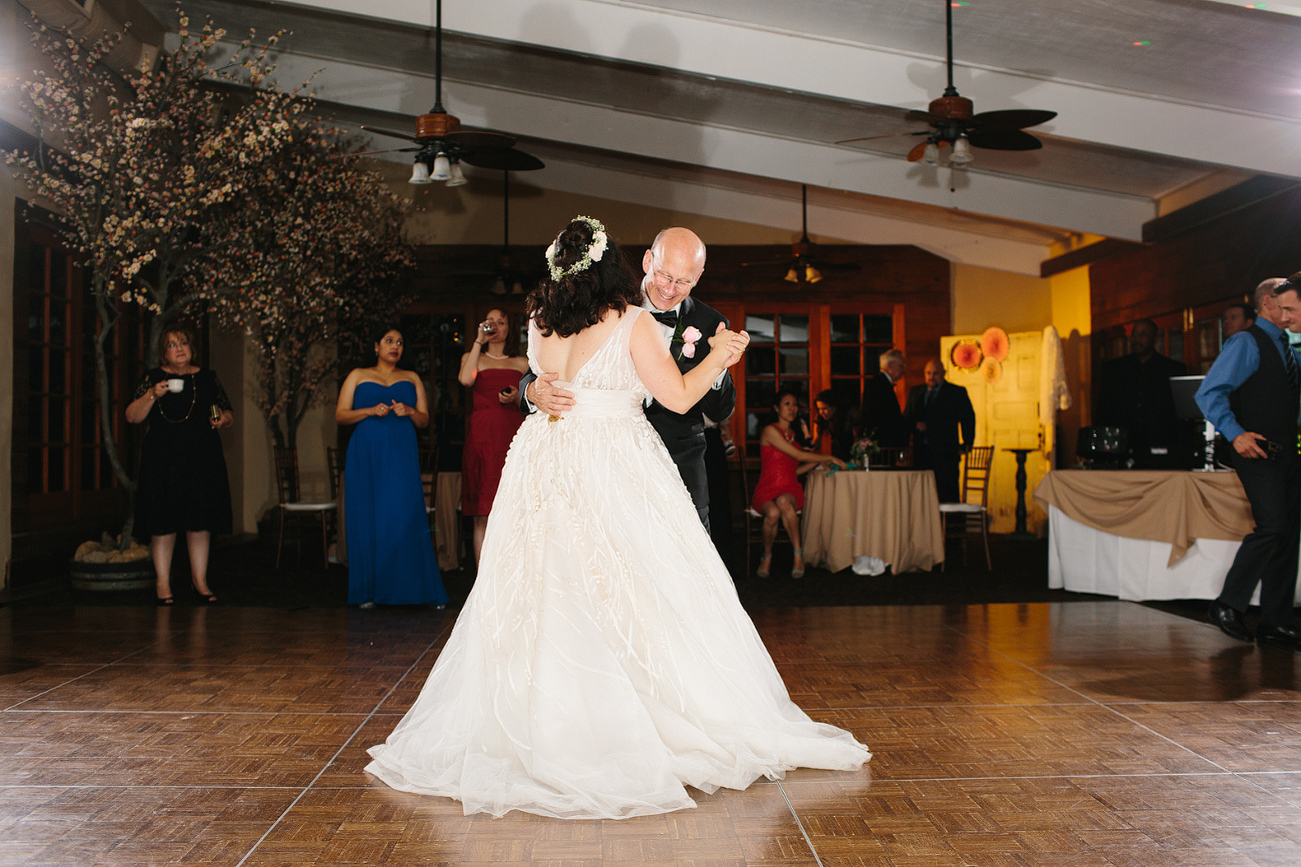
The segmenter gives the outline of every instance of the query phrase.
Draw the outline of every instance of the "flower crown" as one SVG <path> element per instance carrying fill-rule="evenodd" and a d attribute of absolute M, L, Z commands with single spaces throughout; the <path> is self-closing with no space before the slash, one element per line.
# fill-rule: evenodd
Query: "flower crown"
<path fill-rule="evenodd" d="M 601 260 L 608 246 L 608 238 L 604 225 L 594 218 L 580 215 L 574 218 L 574 221 L 583 221 L 593 230 L 593 238 L 591 244 L 586 249 L 582 258 L 567 268 L 561 268 L 555 263 L 556 247 L 557 242 L 553 241 L 546 251 L 545 255 L 552 281 L 558 281 L 567 276 L 571 276 L 589 268 L 593 263 Z"/>

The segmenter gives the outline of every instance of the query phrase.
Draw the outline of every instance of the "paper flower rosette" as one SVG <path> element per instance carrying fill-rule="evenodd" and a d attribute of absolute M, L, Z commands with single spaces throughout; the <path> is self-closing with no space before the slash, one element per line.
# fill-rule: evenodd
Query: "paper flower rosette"
<path fill-rule="evenodd" d="M 964 338 L 957 341 L 950 350 L 950 360 L 954 367 L 964 371 L 972 371 L 978 368 L 984 356 L 979 342 L 971 338 Z"/>
<path fill-rule="evenodd" d="M 983 332 L 980 339 L 980 345 L 984 356 L 1000 363 L 1006 360 L 1010 349 L 1010 340 L 1007 334 L 1001 327 L 992 326 Z"/>

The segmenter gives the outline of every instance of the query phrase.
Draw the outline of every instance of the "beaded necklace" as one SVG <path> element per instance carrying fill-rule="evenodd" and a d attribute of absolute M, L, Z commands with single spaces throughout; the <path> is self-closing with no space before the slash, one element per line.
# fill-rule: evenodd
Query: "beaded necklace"
<path fill-rule="evenodd" d="M 179 424 L 185 422 L 189 417 L 192 412 L 197 401 L 197 386 L 194 379 L 195 374 L 184 374 L 189 377 L 191 381 L 192 398 L 191 403 L 184 416 L 178 419 L 174 419 L 168 416 L 163 409 L 161 402 L 158 405 L 159 412 L 162 418 L 172 424 Z M 178 377 L 168 377 L 171 378 L 180 378 Z"/>

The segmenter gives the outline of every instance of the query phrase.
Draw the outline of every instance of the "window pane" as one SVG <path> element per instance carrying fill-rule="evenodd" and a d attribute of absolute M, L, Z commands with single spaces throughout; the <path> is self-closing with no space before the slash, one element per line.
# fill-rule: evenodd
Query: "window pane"
<path fill-rule="evenodd" d="M 67 256 L 51 249 L 50 254 L 50 271 L 49 290 L 52 296 L 59 297 L 65 297 L 67 293 L 68 265 L 68 260 Z"/>
<path fill-rule="evenodd" d="M 422 315 L 410 315 L 401 317 L 399 326 L 403 334 L 404 344 L 408 347 L 412 344 L 429 343 L 433 340 L 432 326 L 428 316 Z"/>
<path fill-rule="evenodd" d="M 96 448 L 82 448 L 81 453 L 81 460 L 79 478 L 79 490 L 94 490 L 96 486 L 96 464 L 95 460 Z"/>
<path fill-rule="evenodd" d="M 66 379 L 67 371 L 66 372 L 67 352 L 54 349 L 50 349 L 49 354 L 49 383 L 48 390 L 53 393 L 64 394 L 68 393 L 68 387 Z"/>
<path fill-rule="evenodd" d="M 752 342 L 745 353 L 746 361 L 746 369 L 747 377 L 758 375 L 770 375 L 776 373 L 776 349 L 771 346 L 762 346 L 756 347 Z"/>
<path fill-rule="evenodd" d="M 43 347 L 29 347 L 28 354 L 28 390 L 39 393 L 45 391 L 45 377 L 44 368 L 45 352 Z"/>
<path fill-rule="evenodd" d="M 1182 361 L 1184 353 L 1184 333 L 1180 330 L 1176 330 L 1172 329 L 1169 333 L 1169 345 L 1168 356 L 1178 361 Z"/>
<path fill-rule="evenodd" d="M 830 318 L 830 343 L 859 343 L 860 337 L 859 316 L 855 314 L 833 314 Z"/>
<path fill-rule="evenodd" d="M 47 433 L 48 441 L 62 443 L 67 441 L 67 435 L 64 427 L 67 416 L 66 410 L 67 404 L 66 400 L 55 397 L 48 400 L 49 411 Z"/>
<path fill-rule="evenodd" d="M 67 332 L 67 312 L 66 305 L 61 301 L 52 298 L 50 308 L 49 331 L 49 339 L 52 344 L 63 346 L 68 345 Z"/>
<path fill-rule="evenodd" d="M 29 400 L 28 404 L 27 427 L 27 439 L 29 443 L 38 444 L 45 440 L 44 430 L 45 410 L 46 398 L 34 397 Z"/>
<path fill-rule="evenodd" d="M 833 380 L 831 388 L 836 398 L 836 405 L 846 410 L 860 406 L 862 401 L 860 380 L 856 377 L 852 379 L 841 379 Z"/>
<path fill-rule="evenodd" d="M 808 315 L 788 314 L 780 314 L 778 339 L 783 343 L 802 343 L 807 344 L 809 337 L 808 333 L 809 327 L 809 319 Z"/>
<path fill-rule="evenodd" d="M 48 468 L 49 478 L 47 490 L 51 492 L 57 492 L 67 490 L 66 478 L 64 462 L 67 450 L 63 448 L 50 448 Z"/>
<path fill-rule="evenodd" d="M 45 280 L 46 248 L 36 244 L 32 244 L 29 249 L 29 287 L 38 291 L 45 291 Z"/>
<path fill-rule="evenodd" d="M 893 344 L 893 320 L 891 316 L 885 315 L 863 315 L 863 324 L 864 342 L 889 346 Z"/>
<path fill-rule="evenodd" d="M 28 458 L 27 489 L 28 493 L 42 493 L 44 489 L 44 451 L 40 447 L 28 449 Z"/>
<path fill-rule="evenodd" d="M 808 376 L 808 357 L 809 351 L 807 345 L 799 346 L 791 346 L 783 344 L 780 349 L 781 353 L 781 371 L 783 378 L 790 375 Z"/>
<path fill-rule="evenodd" d="M 771 411 L 772 406 L 775 398 L 776 388 L 774 381 L 770 379 L 746 379 L 746 403 L 750 408 L 762 411 Z"/>
<path fill-rule="evenodd" d="M 745 328 L 751 336 L 751 343 L 771 343 L 775 340 L 776 326 L 776 317 L 771 314 L 747 314 Z"/>
<path fill-rule="evenodd" d="M 832 376 L 857 376 L 861 374 L 861 364 L 860 359 L 861 351 L 858 345 L 853 346 L 831 346 L 830 351 L 830 370 Z"/>
<path fill-rule="evenodd" d="M 95 404 L 89 401 L 83 401 L 80 418 L 80 428 L 81 440 L 83 444 L 97 443 L 96 428 L 99 422 Z"/>
<path fill-rule="evenodd" d="M 35 342 L 41 342 L 45 340 L 43 316 L 43 296 L 31 296 L 32 311 L 28 317 L 28 340 Z"/>
<path fill-rule="evenodd" d="M 101 452 L 98 457 L 100 470 L 99 489 L 106 490 L 113 488 L 115 485 L 112 468 L 107 456 Z"/>
<path fill-rule="evenodd" d="M 430 348 L 426 345 L 412 347 L 405 350 L 404 359 L 410 368 L 427 379 L 431 371 L 431 353 Z"/>

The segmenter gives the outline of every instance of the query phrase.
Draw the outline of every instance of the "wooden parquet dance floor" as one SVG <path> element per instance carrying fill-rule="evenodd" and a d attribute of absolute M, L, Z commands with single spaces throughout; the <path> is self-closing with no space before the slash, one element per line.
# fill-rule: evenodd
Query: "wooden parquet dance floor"
<path fill-rule="evenodd" d="M 435 864 L 670 865 L 1301 865 L 1301 693 L 1294 655 L 1235 643 L 1211 626 L 1130 603 L 1108 601 L 954 607 L 788 609 L 759 612 L 756 622 L 795 699 L 816 718 L 849 728 L 876 756 L 860 773 L 792 772 L 786 779 L 697 797 L 698 808 L 661 816 L 602 822 L 549 820 L 513 813 L 502 819 L 463 816 L 458 802 L 393 792 L 364 774 L 365 748 L 382 740 L 413 700 L 450 629 L 454 613 L 424 609 L 287 611 L 255 608 L 12 608 L 0 610 L 0 865 L 431 865 Z"/>

